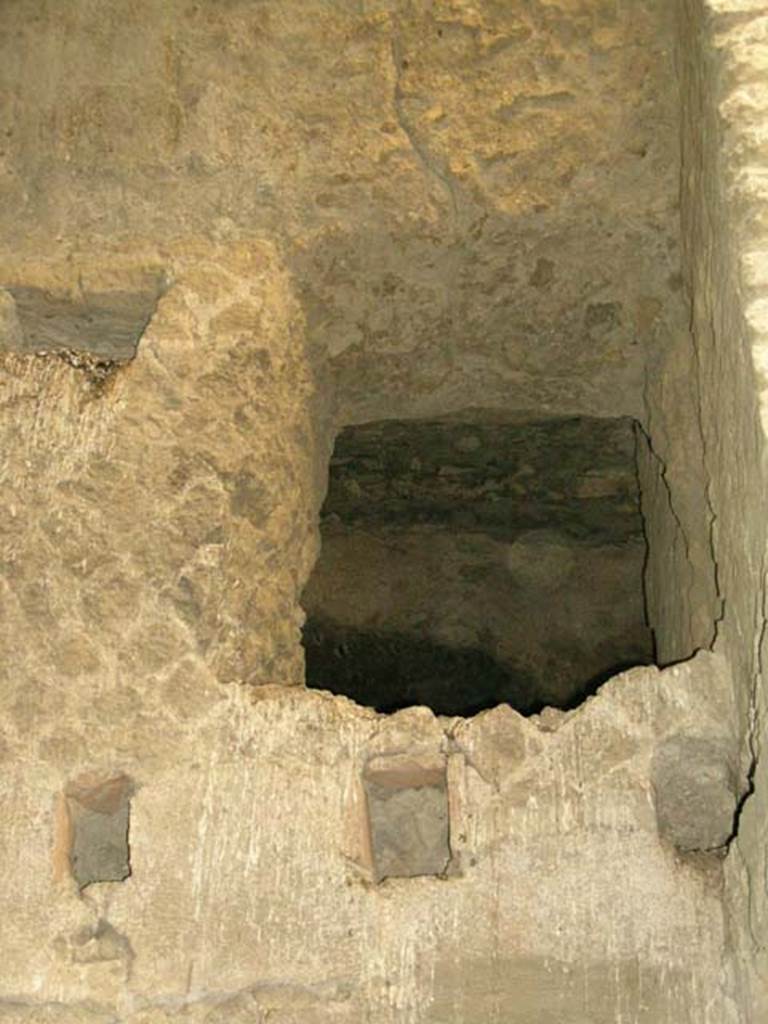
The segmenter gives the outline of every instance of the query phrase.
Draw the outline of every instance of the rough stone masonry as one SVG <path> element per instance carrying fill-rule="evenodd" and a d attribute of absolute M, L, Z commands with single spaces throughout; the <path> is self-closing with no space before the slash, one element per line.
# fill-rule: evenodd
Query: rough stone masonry
<path fill-rule="evenodd" d="M 0 9 L 0 1023 L 23 1024 L 762 1024 L 768 1014 L 768 944 L 765 623 L 766 126 L 768 14 L 761 0 L 259 0 L 6 1 Z M 579 707 L 524 716 L 504 703 L 469 718 L 412 706 L 390 715 L 305 686 L 301 599 L 320 550 L 319 520 L 334 442 L 344 429 L 380 422 L 440 423 L 470 410 L 517 424 L 635 420 L 643 541 L 644 606 L 657 664 L 621 672 Z"/>

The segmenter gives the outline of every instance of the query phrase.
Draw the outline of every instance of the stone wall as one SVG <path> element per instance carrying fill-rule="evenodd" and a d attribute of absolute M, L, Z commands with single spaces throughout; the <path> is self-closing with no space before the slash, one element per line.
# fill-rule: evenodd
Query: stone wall
<path fill-rule="evenodd" d="M 768 893 L 765 882 L 766 771 L 760 760 L 764 733 L 765 682 L 763 676 L 766 488 L 764 386 L 765 285 L 765 93 L 763 82 L 767 62 L 765 5 L 744 0 L 688 1 L 680 5 L 679 60 L 682 89 L 682 229 L 686 290 L 691 306 L 690 330 L 650 363 L 648 420 L 653 438 L 645 462 L 645 507 L 650 533 L 649 602 L 662 660 L 684 656 L 696 647 L 711 646 L 727 655 L 740 714 L 742 742 L 741 771 L 750 789 L 726 863 L 732 981 L 746 1021 L 761 1021 L 768 1012 Z"/>
<path fill-rule="evenodd" d="M 330 358 L 330 372 L 339 384 L 339 423 L 438 414 L 473 405 L 529 410 L 535 414 L 640 415 L 645 341 L 650 329 L 672 317 L 680 286 L 677 221 L 677 100 L 672 59 L 674 25 L 669 0 L 636 3 L 589 0 L 516 4 L 454 0 L 415 5 L 401 0 L 229 0 L 222 4 L 179 0 L 70 0 L 64 10 L 35 0 L 3 4 L 0 85 L 9 123 L 0 152 L 0 247 L 10 258 L 56 259 L 146 248 L 192 237 L 224 242 L 274 238 L 295 278 L 313 352 Z"/>
<path fill-rule="evenodd" d="M 727 837 L 736 798 L 735 724 L 725 666 L 711 656 L 661 674 L 648 668 L 615 680 L 580 711 L 526 720 L 504 707 L 472 720 L 438 719 L 422 708 L 385 718 L 335 698 L 280 684 L 300 681 L 298 597 L 315 554 L 322 471 L 328 457 L 327 413 L 314 385 L 292 282 L 272 247 L 255 245 L 164 253 L 168 284 L 131 363 L 92 363 L 80 352 L 5 355 L 3 488 L 10 498 L 3 538 L 3 818 L 2 917 L 8 924 L 0 991 L 0 1020 L 73 1022 L 266 1021 L 503 1022 L 512 1005 L 531 1020 L 614 1022 L 620 1015 L 647 1022 L 715 1024 L 732 1018 L 732 1007 L 719 984 L 723 932 L 719 848 Z M 369 823 L 371 783 L 405 758 L 411 780 L 438 771 L 445 779 L 450 859 L 437 876 L 379 878 L 388 859 Z M 90 834 L 77 815 L 125 813 L 108 799 L 116 783 L 129 804 L 128 867 L 87 885 L 74 858 L 84 859 Z M 65 294 L 74 281 L 101 295 L 113 279 L 132 280 L 132 262 L 9 267 L 4 273 Z M 723 808 L 717 835 L 711 832 L 713 793 Z M 696 799 L 676 804 L 681 778 Z M 118 841 L 125 818 L 105 831 Z M 698 759 L 689 774 L 690 741 Z"/>
<path fill-rule="evenodd" d="M 1 1022 L 165 1022 L 502 1024 L 513 1013 L 536 1024 L 734 1024 L 759 1019 L 767 901 L 763 881 L 767 787 L 758 762 L 727 858 L 722 857 L 760 740 L 764 476 L 754 373 L 761 273 L 754 209 L 762 187 L 754 165 L 761 99 L 747 69 L 762 65 L 760 5 L 721 1 L 714 21 L 690 0 L 681 31 L 687 118 L 697 133 L 684 144 L 686 275 L 694 310 L 693 347 L 686 332 L 676 211 L 678 157 L 671 4 L 665 2 L 403 3 L 77 1 L 6 3 L 0 13 L 0 90 L 10 115 L 0 155 L 1 486 L 7 513 L 0 524 L 0 818 Z M 349 422 L 445 414 L 472 405 L 546 415 L 639 416 L 648 428 L 648 488 L 648 521 L 659 542 L 679 528 L 690 549 L 672 559 L 701 598 L 656 603 L 656 627 L 671 660 L 717 638 L 717 650 L 663 671 L 640 669 L 612 681 L 582 709 L 525 720 L 504 706 L 471 720 L 438 719 L 421 708 L 386 717 L 302 687 L 299 597 L 317 553 L 317 522 L 334 428 Z M 450 860 L 437 875 L 383 878 L 410 850 L 380 850 L 404 805 L 431 812 L 413 828 L 449 825 Z M 90 834 L 119 847 L 124 818 L 93 831 L 90 815 L 122 813 L 108 794 L 128 799 L 129 876 L 91 883 L 71 864 Z M 746 972 L 723 971 L 723 950 L 739 951 Z M 424 849 L 440 865 L 445 832 Z M 722 915 L 723 864 L 731 915 Z"/>
<path fill-rule="evenodd" d="M 2 788 L 2 819 L 12 826 L 0 865 L 15 886 L 3 889 L 3 914 L 11 940 L 4 948 L 0 1020 L 149 1024 L 165 1022 L 356 1022 L 504 1022 L 512 1009 L 521 1020 L 549 1024 L 566 1021 L 718 1024 L 735 1019 L 719 988 L 723 938 L 718 857 L 676 853 L 670 837 L 660 840 L 654 804 L 666 790 L 674 798 L 688 753 L 677 753 L 673 783 L 652 769 L 659 754 L 697 738 L 707 747 L 733 744 L 727 672 L 709 656 L 663 674 L 645 668 L 615 680 L 581 710 L 524 720 L 504 706 L 471 720 L 436 719 L 423 708 L 385 718 L 328 695 L 281 687 L 251 691 L 201 679 L 182 693 L 159 684 L 162 696 L 127 715 L 106 720 L 67 718 L 68 752 L 40 729 L 14 732 Z M 441 877 L 391 878 L 376 884 L 376 863 L 390 863 L 370 844 L 364 792 L 366 765 L 398 762 L 405 755 L 417 767 L 440 764 L 447 780 L 451 859 Z M 127 774 L 135 787 L 130 810 L 130 878 L 77 889 L 75 882 L 51 873 L 52 844 L 61 831 L 52 812 L 56 795 L 86 765 Z M 712 821 L 712 795 L 705 793 L 697 829 Z M 416 826 L 428 832 L 433 822 L 428 816 Z"/>
<path fill-rule="evenodd" d="M 768 1014 L 768 893 L 766 875 L 768 781 L 764 761 L 766 686 L 764 674 L 766 535 L 765 391 L 766 303 L 766 168 L 764 148 L 766 120 L 765 70 L 768 66 L 768 24 L 764 4 L 742 0 L 713 0 L 682 5 L 684 165 L 683 224 L 689 285 L 693 304 L 693 373 L 698 382 L 701 434 L 707 478 L 707 502 L 721 607 L 715 647 L 727 653 L 740 709 L 743 740 L 742 762 L 752 790 L 738 821 L 738 834 L 727 859 L 726 874 L 737 991 L 741 990 L 745 1021 L 759 1022 Z"/>
<path fill-rule="evenodd" d="M 300 309 L 272 246 L 254 245 L 206 250 L 198 260 L 192 247 L 169 258 L 168 271 L 174 282 L 158 305 L 136 358 L 125 365 L 93 362 L 87 353 L 6 354 L 3 361 L 3 487 L 9 513 L 3 522 L 4 643 L 13 656 L 3 661 L 4 679 L 24 692 L 24 675 L 75 700 L 86 698 L 89 686 L 115 688 L 126 708 L 137 707 L 149 673 L 176 667 L 182 677 L 210 673 L 221 682 L 299 682 L 303 667 L 296 641 L 300 617 L 296 602 L 315 552 L 317 501 L 313 383 L 306 357 Z M 59 289 L 71 278 L 99 294 L 99 277 L 119 274 L 119 268 L 80 263 L 58 269 Z M 14 266 L 5 272 L 50 284 L 55 271 Z M 36 632 L 42 642 L 26 642 Z M 57 681 L 63 674 L 73 689 Z"/>

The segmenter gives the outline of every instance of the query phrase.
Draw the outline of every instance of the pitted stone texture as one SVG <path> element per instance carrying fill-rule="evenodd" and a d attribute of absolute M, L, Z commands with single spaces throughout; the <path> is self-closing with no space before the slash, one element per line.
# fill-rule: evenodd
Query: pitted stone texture
<path fill-rule="evenodd" d="M 46 700 L 29 701 L 26 673 L 43 693 L 51 687 L 65 706 L 82 701 L 84 718 L 98 723 L 105 714 L 123 721 L 129 735 L 131 718 L 146 702 L 145 687 L 166 713 L 185 715 L 186 700 L 178 696 L 210 672 L 220 680 L 300 682 L 303 675 L 296 598 L 315 553 L 317 492 L 312 376 L 303 347 L 302 319 L 287 275 L 269 245 L 212 250 L 204 260 L 188 248 L 167 257 L 176 282 L 162 299 L 134 360 L 97 389 L 87 374 L 55 358 L 4 356 L 2 486 L 9 512 L 0 526 L 0 587 L 5 614 L 0 625 L 0 643 L 17 653 L 0 670 L 12 695 L 19 686 L 18 715 L 38 723 Z M 19 651 L 17 636 L 39 632 L 40 640 Z M 80 267 L 86 279 L 99 282 L 99 264 Z M 120 273 L 107 265 L 101 276 L 109 281 Z M 73 683 L 89 680 L 90 698 Z"/>

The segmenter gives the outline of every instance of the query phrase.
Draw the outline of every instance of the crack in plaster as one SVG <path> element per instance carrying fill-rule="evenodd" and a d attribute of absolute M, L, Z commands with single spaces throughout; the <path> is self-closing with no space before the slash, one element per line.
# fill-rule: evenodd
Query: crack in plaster
<path fill-rule="evenodd" d="M 686 559 L 691 566 L 690 549 L 688 537 L 674 503 L 672 490 L 668 478 L 668 468 L 666 462 L 656 450 L 654 446 L 649 433 L 645 430 L 640 422 L 636 420 L 636 431 L 641 434 L 647 445 L 650 454 L 659 469 L 659 477 L 663 484 L 670 513 L 682 537 Z M 646 374 L 644 392 L 644 404 L 646 409 L 652 408 L 648 393 L 649 380 Z M 643 521 L 645 526 L 645 516 L 643 515 Z"/>
<path fill-rule="evenodd" d="M 640 497 L 639 508 L 645 549 L 641 577 L 643 604 L 643 611 L 646 625 L 651 631 L 654 662 L 658 662 L 658 647 L 655 633 L 651 623 L 649 611 L 649 592 L 648 581 L 650 557 L 650 548 L 648 524 L 643 510 L 641 477 L 637 446 L 640 440 L 638 435 L 642 434 L 652 457 L 656 457 L 652 449 L 650 440 L 643 430 L 640 424 L 636 421 L 635 428 L 636 447 L 635 460 L 635 476 L 637 493 Z M 665 468 L 662 464 L 659 470 L 659 477 L 665 485 L 667 499 L 673 518 L 675 518 L 671 503 L 671 494 L 664 478 Z M 687 547 L 685 535 L 683 536 L 684 543 Z"/>
<path fill-rule="evenodd" d="M 756 791 L 756 777 L 760 759 L 760 708 L 759 693 L 764 671 L 763 649 L 768 635 L 768 559 L 764 556 L 761 572 L 762 584 L 760 599 L 757 606 L 757 619 L 755 631 L 755 669 L 752 675 L 747 716 L 746 744 L 748 761 L 745 773 L 745 791 L 738 804 L 734 816 L 733 830 L 726 845 L 729 850 L 733 847 L 738 850 L 737 840 L 739 836 L 741 822 L 745 809 Z M 747 917 L 750 936 L 755 950 L 763 949 L 764 945 L 756 934 L 754 916 L 755 895 L 752 873 L 749 862 L 740 854 L 743 872 L 747 888 Z"/>
<path fill-rule="evenodd" d="M 726 602 L 721 588 L 720 573 L 715 540 L 716 523 L 718 518 L 712 497 L 712 475 L 708 463 L 708 455 L 709 451 L 703 421 L 701 385 L 701 357 L 695 331 L 692 326 L 690 331 L 696 367 L 696 392 L 697 423 L 702 449 L 702 464 L 705 476 L 705 497 L 709 519 L 708 542 L 713 569 L 716 598 L 719 603 L 719 613 L 715 616 L 713 624 L 713 636 L 709 649 L 714 650 L 725 615 Z M 709 327 L 713 337 L 716 337 L 714 324 L 710 319 Z"/>
<path fill-rule="evenodd" d="M 421 141 L 406 115 L 403 107 L 402 70 L 408 64 L 403 55 L 402 43 L 397 33 L 392 37 L 390 47 L 395 79 L 393 104 L 398 124 L 410 143 L 412 149 L 429 176 L 435 178 L 446 191 L 452 211 L 455 227 L 458 223 L 459 205 L 454 181 L 449 173 L 439 168 L 433 156 Z"/>
<path fill-rule="evenodd" d="M 663 486 L 669 512 L 681 538 L 686 562 L 691 571 L 691 577 L 687 590 L 687 608 L 691 608 L 693 604 L 693 597 L 696 585 L 694 566 L 691 557 L 689 539 L 682 520 L 673 500 L 673 492 L 668 477 L 668 467 L 665 461 L 655 449 L 650 436 L 638 421 L 635 429 L 645 442 L 650 456 L 657 468 L 658 476 Z M 650 547 L 648 532 L 648 520 L 641 501 L 641 516 L 643 527 L 643 532 L 646 543 L 646 562 L 643 573 L 643 587 L 647 615 L 647 575 L 646 570 L 650 553 Z M 642 493 L 639 476 L 639 466 L 636 466 L 638 479 L 638 490 Z M 712 647 L 716 636 L 716 625 L 713 624 L 714 635 L 712 641 Z M 690 656 L 696 653 L 692 651 Z"/>

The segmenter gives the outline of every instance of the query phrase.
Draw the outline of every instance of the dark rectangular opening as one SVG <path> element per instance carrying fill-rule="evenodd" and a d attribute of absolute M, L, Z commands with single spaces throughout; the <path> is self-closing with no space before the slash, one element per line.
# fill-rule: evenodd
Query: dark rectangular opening
<path fill-rule="evenodd" d="M 348 427 L 338 435 L 331 463 L 328 493 L 321 514 L 322 551 L 304 594 L 307 683 L 386 712 L 417 703 L 445 715 L 468 715 L 504 701 L 525 714 L 547 705 L 571 708 L 621 668 L 653 661 L 653 637 L 646 620 L 643 586 L 646 547 L 639 501 L 634 422 L 628 418 L 505 419 L 477 411 L 445 419 L 409 421 L 393 420 Z"/>

